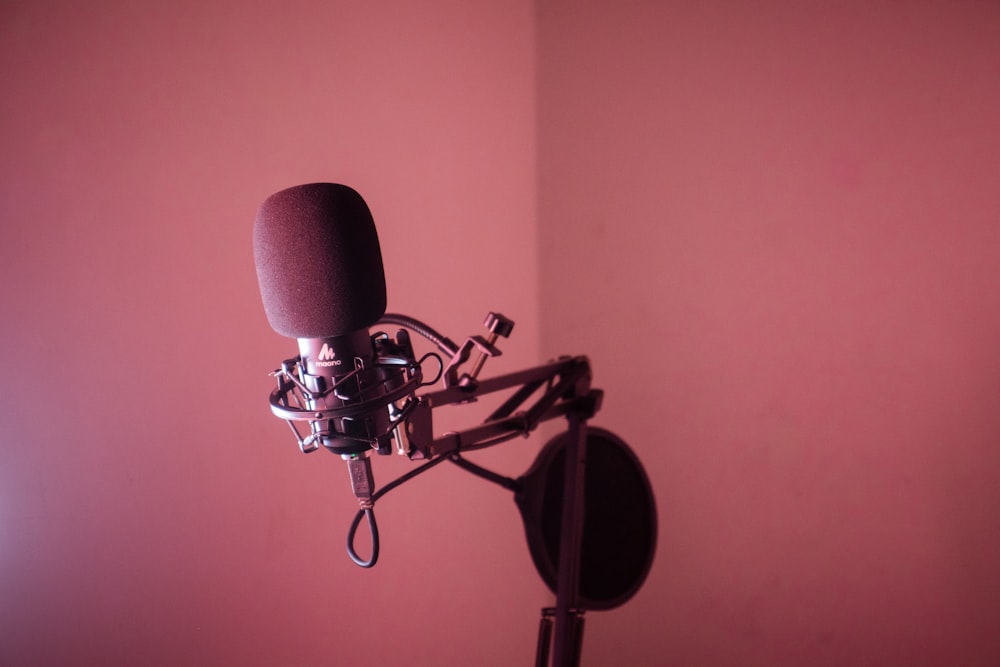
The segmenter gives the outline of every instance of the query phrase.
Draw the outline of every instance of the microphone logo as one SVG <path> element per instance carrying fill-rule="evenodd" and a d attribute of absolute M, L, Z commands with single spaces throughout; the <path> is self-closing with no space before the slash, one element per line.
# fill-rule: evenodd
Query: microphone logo
<path fill-rule="evenodd" d="M 341 360 L 335 359 L 335 351 L 326 343 L 324 343 L 317 357 L 318 362 L 317 366 L 337 366 L 341 365 Z"/>

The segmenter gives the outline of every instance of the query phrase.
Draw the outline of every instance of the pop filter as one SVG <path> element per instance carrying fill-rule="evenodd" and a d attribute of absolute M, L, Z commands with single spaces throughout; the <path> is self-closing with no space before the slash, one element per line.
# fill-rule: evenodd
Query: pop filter
<path fill-rule="evenodd" d="M 579 599 L 582 607 L 595 610 L 608 610 L 624 604 L 639 590 L 649 572 L 656 548 L 657 522 L 655 503 L 650 483 L 637 457 L 620 438 L 603 429 L 587 427 L 584 487 L 584 515 L 580 559 Z M 569 433 L 563 433 L 549 441 L 541 451 L 529 470 L 519 479 L 515 499 L 523 520 L 529 549 L 536 568 L 548 587 L 555 593 L 557 586 L 566 449 Z"/>

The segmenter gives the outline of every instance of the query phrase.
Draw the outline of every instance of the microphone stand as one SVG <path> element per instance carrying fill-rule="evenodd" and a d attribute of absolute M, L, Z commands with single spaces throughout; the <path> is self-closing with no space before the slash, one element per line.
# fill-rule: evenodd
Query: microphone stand
<path fill-rule="evenodd" d="M 584 508 L 584 481 L 586 450 L 586 429 L 584 420 L 569 416 L 569 436 L 565 453 L 564 488 L 561 522 L 556 606 L 552 608 L 543 608 L 536 653 L 536 667 L 548 667 L 553 630 L 555 634 L 555 648 L 552 665 L 559 667 L 579 665 L 582 649 L 585 610 L 579 606 L 579 577 L 580 555 Z"/>
<path fill-rule="evenodd" d="M 556 598 L 556 607 L 542 610 L 536 654 L 536 667 L 547 667 L 551 648 L 554 667 L 574 667 L 579 664 L 582 649 L 584 609 L 580 605 L 579 593 L 581 544 L 584 514 L 584 487 L 586 456 L 586 423 L 600 407 L 602 392 L 590 388 L 591 372 L 586 357 L 566 357 L 545 365 L 480 381 L 466 375 L 456 383 L 454 373 L 443 390 L 426 393 L 417 398 L 407 417 L 407 436 L 414 458 L 431 458 L 484 447 L 513 435 L 522 434 L 526 436 L 542 421 L 563 416 L 567 417 L 570 436 L 566 447 Z M 475 427 L 433 438 L 431 409 L 445 405 L 470 402 L 483 395 L 519 386 L 519 389 L 481 424 Z M 544 391 L 528 409 L 515 412 L 526 400 L 544 386 Z"/>
<path fill-rule="evenodd" d="M 566 416 L 570 435 L 566 448 L 557 573 L 556 607 L 542 609 L 535 667 L 548 667 L 552 647 L 552 667 L 577 667 L 582 648 L 584 610 L 580 603 L 580 560 L 584 515 L 584 489 L 587 431 L 586 423 L 600 408 L 603 392 L 591 388 L 591 368 L 586 356 L 566 357 L 532 368 L 482 380 L 476 378 L 485 358 L 501 354 L 493 345 L 497 335 L 507 335 L 513 322 L 491 313 L 487 321 L 492 331 L 489 341 L 478 336 L 469 337 L 461 347 L 441 338 L 438 345 L 452 356 L 444 372 L 444 389 L 413 396 L 402 406 L 395 408 L 393 434 L 398 450 L 412 459 L 430 460 L 492 446 L 516 436 L 528 436 L 541 422 Z M 420 381 L 419 363 L 414 361 L 405 331 L 400 331 L 395 348 L 383 338 L 379 342 L 392 352 L 390 363 L 407 365 L 406 382 L 369 400 L 334 408 L 307 408 L 299 400 L 308 391 L 295 376 L 300 359 L 287 359 L 275 373 L 278 385 L 270 397 L 272 413 L 288 422 L 303 452 L 315 450 L 314 436 L 303 438 L 293 422 L 319 422 L 342 419 L 345 430 L 352 419 L 409 397 Z M 470 403 L 485 395 L 511 389 L 516 389 L 485 421 L 471 428 L 434 437 L 432 410 L 443 406 Z M 480 352 L 470 371 L 459 375 L 458 371 L 476 348 Z M 421 325 L 414 320 L 405 320 L 403 326 Z M 343 437 L 360 437 L 344 432 Z"/>

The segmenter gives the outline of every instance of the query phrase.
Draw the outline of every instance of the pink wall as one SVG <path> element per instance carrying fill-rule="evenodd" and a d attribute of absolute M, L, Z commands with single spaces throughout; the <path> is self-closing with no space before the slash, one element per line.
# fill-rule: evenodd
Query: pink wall
<path fill-rule="evenodd" d="M 531 566 L 510 496 L 455 470 L 443 469 L 396 492 L 378 506 L 384 549 L 377 569 L 364 572 L 348 561 L 342 542 L 355 507 L 342 461 L 324 453 L 302 456 L 285 426 L 267 412 L 268 372 L 296 346 L 268 329 L 257 291 L 251 248 L 251 226 L 260 201 L 282 187 L 321 179 L 349 183 L 365 196 L 379 224 L 392 309 L 420 316 L 457 339 L 478 332 L 487 309 L 501 310 L 519 322 L 498 369 L 536 363 L 538 345 L 534 149 L 534 11 L 529 1 L 497 4 L 450 2 L 3 3 L 0 9 L 0 175 L 0 319 L 3 323 L 0 364 L 0 665 L 113 665 L 528 664 L 532 655 L 538 610 L 546 598 Z M 405 461 L 378 459 L 375 476 L 381 483 L 412 467 Z M 527 467 L 531 455 L 500 453 L 500 465 Z"/>
<path fill-rule="evenodd" d="M 592 665 L 995 665 L 1000 663 L 1000 190 L 1000 8 L 994 3 L 772 3 L 555 3 L 539 3 L 539 183 L 541 246 L 542 352 L 586 351 L 608 396 L 599 422 L 621 433 L 643 455 L 659 497 L 661 529 L 658 559 L 647 585 L 628 606 L 589 620 L 586 656 Z"/>
<path fill-rule="evenodd" d="M 418 315 L 457 338 L 476 332 L 486 309 L 501 310 L 519 322 L 505 355 L 486 370 L 512 370 L 558 353 L 588 353 L 607 396 L 598 423 L 623 435 L 643 457 L 658 495 L 661 527 L 658 559 L 644 589 L 624 608 L 588 616 L 585 665 L 996 664 L 1000 659 L 995 620 L 1000 612 L 1000 452 L 1000 268 L 1000 133 L 1000 15 L 988 3 L 843 4 L 831 11 L 777 4 L 504 2 L 297 3 L 252 8 L 244 3 L 100 3 L 100 7 L 6 2 L 0 10 L 0 271 L 0 396 L 0 664 L 86 664 L 531 664 L 538 607 L 550 600 L 533 571 L 509 495 L 448 468 L 396 491 L 378 506 L 384 553 L 376 569 L 362 572 L 347 560 L 342 543 L 353 505 L 341 461 L 321 453 L 304 457 L 265 406 L 269 370 L 295 346 L 268 329 L 258 298 L 250 242 L 251 221 L 262 198 L 286 185 L 332 179 L 357 187 L 372 207 L 382 240 L 391 309 Z M 542 442 L 532 440 L 478 457 L 508 473 L 522 471 Z M 410 468 L 409 462 L 379 458 L 374 472 L 381 483 Z"/>

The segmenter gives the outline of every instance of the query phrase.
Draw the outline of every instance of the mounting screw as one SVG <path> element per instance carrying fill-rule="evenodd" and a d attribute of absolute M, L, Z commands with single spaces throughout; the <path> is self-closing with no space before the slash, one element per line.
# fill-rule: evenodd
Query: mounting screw
<path fill-rule="evenodd" d="M 489 346 L 493 346 L 500 336 L 507 337 L 511 334 L 514 324 L 512 320 L 499 313 L 489 312 L 484 321 L 484 325 L 490 333 L 486 341 Z M 469 372 L 463 379 L 468 382 L 474 381 L 477 377 L 483 366 L 487 357 L 486 352 L 480 351 L 478 356 Z"/>
<path fill-rule="evenodd" d="M 491 345 L 495 342 L 499 336 L 505 337 L 509 337 L 514 326 L 514 322 L 500 313 L 489 312 L 484 321 L 484 326 L 491 334 L 488 339 Z"/>

